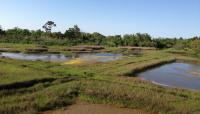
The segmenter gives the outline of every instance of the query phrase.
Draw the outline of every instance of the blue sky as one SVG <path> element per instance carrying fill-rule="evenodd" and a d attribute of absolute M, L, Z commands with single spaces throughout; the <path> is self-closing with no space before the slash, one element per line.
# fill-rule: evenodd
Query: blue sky
<path fill-rule="evenodd" d="M 68 28 L 76 24 L 80 27 L 82 31 L 87 32 L 99 32 L 105 35 L 126 34 L 126 33 L 130 34 L 139 32 L 144 33 L 148 33 L 154 37 L 185 37 L 200 36 L 200 0 L 0 0 L 0 24 L 4 29 L 12 28 L 17 26 L 21 28 L 36 29 L 41 29 L 41 26 L 48 20 L 52 20 L 56 22 L 57 26 L 53 31 L 60 31 L 64 32 Z"/>

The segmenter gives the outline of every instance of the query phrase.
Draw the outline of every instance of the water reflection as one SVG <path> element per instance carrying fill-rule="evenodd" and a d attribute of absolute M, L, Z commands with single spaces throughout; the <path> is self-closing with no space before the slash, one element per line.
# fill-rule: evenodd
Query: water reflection
<path fill-rule="evenodd" d="M 200 74 L 196 73 L 196 74 L 190 72 L 200 72 L 200 66 L 188 64 L 186 63 L 173 63 L 171 64 L 163 65 L 163 66 L 146 71 L 139 74 L 137 75 L 142 79 L 151 81 L 156 84 L 168 86 L 172 87 L 176 87 L 190 89 L 200 90 Z"/>
<path fill-rule="evenodd" d="M 104 62 L 112 61 L 115 60 L 120 59 L 122 55 L 120 54 L 104 53 L 78 53 L 71 56 L 67 56 L 62 54 L 30 54 L 18 53 L 2 52 L 4 53 L 0 53 L 0 57 L 6 57 L 14 59 L 26 60 L 37 61 L 35 60 L 48 61 L 59 61 L 57 62 L 67 61 L 69 60 L 78 58 L 89 61 Z"/>

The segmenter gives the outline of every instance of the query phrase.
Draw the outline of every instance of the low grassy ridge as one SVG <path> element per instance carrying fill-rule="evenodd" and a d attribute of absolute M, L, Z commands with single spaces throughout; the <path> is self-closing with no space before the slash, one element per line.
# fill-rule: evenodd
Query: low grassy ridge
<path fill-rule="evenodd" d="M 136 54 L 141 54 L 137 52 L 140 52 L 142 50 L 156 50 L 153 48 L 148 48 L 142 47 L 138 48 L 134 47 L 118 47 L 120 48 L 112 47 L 94 46 L 89 46 L 85 45 L 79 46 L 74 46 L 70 47 L 54 45 L 55 46 L 47 46 L 31 44 L 22 44 L 4 43 L 0 43 L 0 52 L 16 52 L 33 53 L 37 52 L 42 53 L 60 53 L 68 55 L 70 55 L 74 52 L 78 53 L 79 52 L 86 52 L 84 53 L 93 52 L 108 52 L 117 53 L 121 53 L 125 54 L 130 55 L 131 53 L 135 55 Z"/>
<path fill-rule="evenodd" d="M 54 45 L 55 46 L 47 46 L 31 44 L 21 44 L 5 43 L 0 43 L 0 52 L 17 52 L 34 53 L 57 53 L 68 54 L 72 54 L 72 52 L 78 52 L 76 53 L 81 52 L 107 52 L 112 51 L 112 48 L 108 48 L 108 47 L 106 48 L 102 46 L 89 46 L 85 45 L 79 46 L 74 46 L 70 47 Z"/>
<path fill-rule="evenodd" d="M 135 73 L 159 64 L 174 61 L 179 56 L 175 56 L 164 51 L 152 51 L 146 51 L 138 56 L 129 56 L 125 57 L 120 60 L 105 63 L 74 65 L 63 65 L 59 63 L 42 62 L 38 61 L 34 62 L 8 59 L 4 58 L 0 59 L 0 114 L 33 114 L 73 104 L 76 98 L 93 103 L 102 103 L 115 105 L 122 107 L 142 109 L 148 112 L 158 114 L 200 114 L 200 92 L 178 89 L 166 88 L 143 81 L 137 78 Z M 193 59 L 198 63 L 200 59 Z M 184 60 L 188 60 L 186 56 Z"/>

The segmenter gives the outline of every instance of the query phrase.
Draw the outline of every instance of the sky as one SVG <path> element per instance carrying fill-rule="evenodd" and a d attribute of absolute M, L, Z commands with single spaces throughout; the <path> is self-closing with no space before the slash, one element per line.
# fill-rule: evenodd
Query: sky
<path fill-rule="evenodd" d="M 200 0 L 0 0 L 0 25 L 5 29 L 16 27 L 34 30 L 38 29 L 42 29 L 42 25 L 49 20 L 54 21 L 58 26 L 52 30 L 55 31 L 59 31 L 63 32 L 70 27 L 77 24 L 83 32 L 97 32 L 101 33 L 105 35 L 120 35 L 138 33 L 148 33 L 154 37 L 184 37 L 184 38 L 196 36 L 200 36 Z"/>

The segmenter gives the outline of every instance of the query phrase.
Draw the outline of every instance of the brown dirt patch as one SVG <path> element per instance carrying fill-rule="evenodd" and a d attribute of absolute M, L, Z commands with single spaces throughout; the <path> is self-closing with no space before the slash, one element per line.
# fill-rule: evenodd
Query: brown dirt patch
<path fill-rule="evenodd" d="M 50 111 L 42 113 L 43 114 L 149 114 L 145 112 L 140 110 L 134 109 L 121 108 L 108 105 L 94 104 L 82 103 L 78 103 L 76 104 L 75 104 L 64 109 L 54 110 L 56 111 Z"/>

